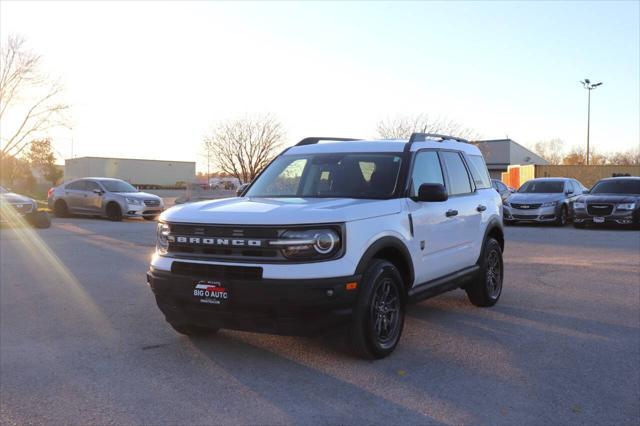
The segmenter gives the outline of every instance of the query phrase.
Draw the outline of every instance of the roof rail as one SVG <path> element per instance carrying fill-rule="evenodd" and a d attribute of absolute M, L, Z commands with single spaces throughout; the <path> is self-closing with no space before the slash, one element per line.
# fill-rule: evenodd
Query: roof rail
<path fill-rule="evenodd" d="M 330 137 L 307 137 L 298 142 L 295 146 L 300 146 L 316 144 L 321 141 L 354 141 L 363 140 L 361 139 L 348 138 Z"/>
<path fill-rule="evenodd" d="M 441 141 L 446 140 L 454 140 L 460 142 L 467 143 L 471 143 L 467 140 L 462 138 L 446 135 L 437 134 L 433 133 L 412 133 L 409 140 L 409 144 L 416 142 L 422 142 L 429 138 L 439 138 Z"/>

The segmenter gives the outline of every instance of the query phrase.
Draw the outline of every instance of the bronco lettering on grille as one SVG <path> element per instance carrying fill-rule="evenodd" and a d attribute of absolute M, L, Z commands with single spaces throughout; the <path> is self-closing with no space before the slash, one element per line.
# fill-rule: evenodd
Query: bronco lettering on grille
<path fill-rule="evenodd" d="M 262 240 L 228 238 L 206 237 L 182 236 L 177 236 L 169 235 L 167 238 L 170 243 L 187 244 L 211 246 L 222 246 L 243 247 L 247 246 L 252 247 L 262 247 Z"/>

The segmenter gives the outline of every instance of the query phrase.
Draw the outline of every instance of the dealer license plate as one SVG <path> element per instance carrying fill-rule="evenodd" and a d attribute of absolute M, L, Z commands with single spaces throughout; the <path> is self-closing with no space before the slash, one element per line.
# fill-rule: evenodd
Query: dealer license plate
<path fill-rule="evenodd" d="M 594 223 L 603 223 L 605 222 L 605 218 L 603 217 L 594 217 L 593 220 Z"/>
<path fill-rule="evenodd" d="M 229 300 L 229 291 L 220 281 L 211 281 L 207 280 L 205 281 L 196 281 L 193 291 L 193 296 L 201 303 L 216 305 L 223 304 Z"/>

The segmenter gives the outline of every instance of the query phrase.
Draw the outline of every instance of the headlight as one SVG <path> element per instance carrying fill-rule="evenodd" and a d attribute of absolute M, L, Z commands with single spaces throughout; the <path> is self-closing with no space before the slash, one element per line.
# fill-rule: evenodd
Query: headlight
<path fill-rule="evenodd" d="M 143 204 L 142 200 L 134 198 L 126 198 L 126 202 L 129 204 L 136 205 L 141 205 Z"/>
<path fill-rule="evenodd" d="M 541 207 L 551 207 L 556 206 L 560 203 L 557 201 L 553 201 L 549 202 L 546 202 L 541 205 Z"/>
<path fill-rule="evenodd" d="M 574 209 L 585 209 L 586 207 L 584 202 L 575 202 L 574 205 Z"/>
<path fill-rule="evenodd" d="M 623 204 L 618 204 L 616 209 L 619 210 L 634 210 L 636 206 L 636 204 L 634 203 L 621 203 Z"/>
<path fill-rule="evenodd" d="M 312 229 L 308 230 L 288 230 L 281 234 L 280 239 L 273 241 L 269 241 L 271 246 L 279 248 L 284 256 L 289 259 L 308 260 L 319 260 L 331 258 L 337 254 L 342 248 L 342 242 L 339 233 L 332 229 Z"/>
<path fill-rule="evenodd" d="M 156 245 L 156 249 L 159 254 L 166 254 L 168 250 L 168 236 L 170 232 L 170 228 L 168 224 L 164 223 L 157 223 Z"/>

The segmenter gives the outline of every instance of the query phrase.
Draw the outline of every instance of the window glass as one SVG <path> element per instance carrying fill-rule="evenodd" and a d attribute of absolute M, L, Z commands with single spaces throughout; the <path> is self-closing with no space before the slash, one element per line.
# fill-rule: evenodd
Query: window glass
<path fill-rule="evenodd" d="M 472 188 L 470 182 L 467 170 L 459 154 L 455 152 L 445 151 L 440 153 L 441 154 L 445 164 L 448 178 L 449 178 L 449 194 L 451 195 L 464 194 L 472 192 Z"/>
<path fill-rule="evenodd" d="M 491 182 L 486 165 L 482 156 L 476 155 L 468 155 L 468 163 L 476 188 L 483 189 L 491 187 Z"/>
<path fill-rule="evenodd" d="M 65 186 L 65 189 L 70 190 L 85 190 L 85 182 L 87 182 L 83 180 L 79 180 L 71 183 Z"/>
<path fill-rule="evenodd" d="M 435 151 L 420 151 L 416 156 L 412 173 L 412 181 L 411 196 L 416 196 L 421 184 L 428 183 L 439 183 L 444 185 L 444 181 L 441 167 L 438 155 Z"/>
<path fill-rule="evenodd" d="M 101 189 L 100 187 L 96 182 L 92 181 L 86 181 L 86 190 L 88 191 L 92 191 L 97 189 Z"/>
<path fill-rule="evenodd" d="M 522 185 L 517 192 L 524 193 L 562 193 L 564 186 L 564 181 L 548 180 L 529 180 Z"/>
<path fill-rule="evenodd" d="M 497 184 L 500 191 L 503 192 L 508 191 L 508 189 L 504 183 L 498 181 Z"/>
<path fill-rule="evenodd" d="M 115 192 L 126 193 L 139 192 L 135 187 L 128 183 L 124 181 L 120 180 L 100 180 L 101 183 L 105 189 L 109 192 Z"/>
<path fill-rule="evenodd" d="M 593 194 L 625 194 L 640 195 L 640 179 L 630 179 L 619 179 L 603 180 L 596 183 L 590 192 Z"/>

